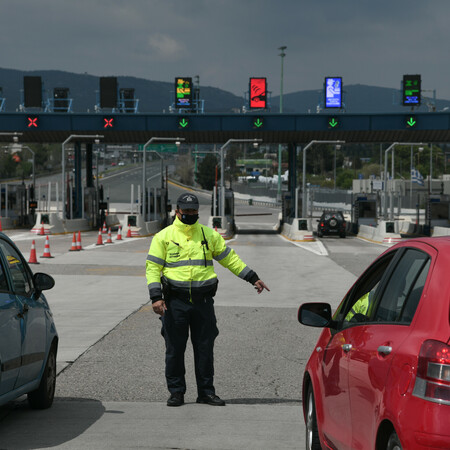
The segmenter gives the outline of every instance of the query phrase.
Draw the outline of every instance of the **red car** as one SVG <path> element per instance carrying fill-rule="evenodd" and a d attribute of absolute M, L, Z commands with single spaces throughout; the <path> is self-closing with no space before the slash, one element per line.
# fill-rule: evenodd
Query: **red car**
<path fill-rule="evenodd" d="M 450 237 L 407 240 L 392 247 L 375 260 L 351 288 L 333 315 L 329 303 L 307 303 L 300 306 L 297 319 L 306 326 L 325 327 L 306 366 L 303 381 L 303 407 L 306 426 L 306 449 L 377 449 L 450 449 Z"/>

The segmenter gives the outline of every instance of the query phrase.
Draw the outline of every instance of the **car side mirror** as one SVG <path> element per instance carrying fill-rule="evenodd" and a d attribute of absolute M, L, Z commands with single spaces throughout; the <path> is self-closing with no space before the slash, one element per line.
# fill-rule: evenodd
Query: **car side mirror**
<path fill-rule="evenodd" d="M 39 293 L 44 290 L 48 290 L 53 288 L 55 284 L 55 280 L 50 275 L 43 273 L 36 273 L 33 275 L 33 279 L 35 287 L 35 288 Z"/>
<path fill-rule="evenodd" d="M 332 314 L 331 305 L 327 303 L 306 303 L 301 305 L 298 312 L 298 321 L 304 325 L 308 326 L 324 328 L 322 327 L 328 327 L 333 324 L 332 318 Z"/>

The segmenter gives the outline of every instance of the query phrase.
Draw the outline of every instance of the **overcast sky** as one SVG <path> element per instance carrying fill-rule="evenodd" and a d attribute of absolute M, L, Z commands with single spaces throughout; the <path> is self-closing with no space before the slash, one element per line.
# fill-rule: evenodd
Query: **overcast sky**
<path fill-rule="evenodd" d="M 278 47 L 287 46 L 284 62 L 284 93 L 322 88 L 324 76 L 343 76 L 343 84 L 365 84 L 399 89 L 403 74 L 422 74 L 422 89 L 436 90 L 438 98 L 450 99 L 450 0 L 376 0 L 311 0 L 31 0 L 0 0 L 0 67 L 27 70 L 54 69 L 101 76 L 126 75 L 160 81 L 173 82 L 176 76 L 200 76 L 200 85 L 218 87 L 241 96 L 247 89 L 250 76 L 265 76 L 273 96 L 280 94 L 281 64 Z"/>

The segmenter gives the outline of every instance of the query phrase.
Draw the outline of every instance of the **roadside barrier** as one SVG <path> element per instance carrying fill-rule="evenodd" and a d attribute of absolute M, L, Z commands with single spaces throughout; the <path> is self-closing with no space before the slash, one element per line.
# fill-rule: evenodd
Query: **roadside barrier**
<path fill-rule="evenodd" d="M 51 255 L 50 248 L 49 237 L 47 234 L 45 244 L 44 251 L 43 255 L 40 257 L 45 258 L 54 258 Z"/>
<path fill-rule="evenodd" d="M 37 260 L 37 258 L 35 246 L 35 240 L 32 240 L 30 255 L 28 263 L 31 264 L 39 264 L 39 262 Z"/>

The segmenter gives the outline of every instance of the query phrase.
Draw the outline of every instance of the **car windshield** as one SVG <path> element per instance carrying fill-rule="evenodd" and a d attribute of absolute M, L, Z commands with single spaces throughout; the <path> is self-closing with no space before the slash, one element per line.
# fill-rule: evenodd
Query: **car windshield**
<path fill-rule="evenodd" d="M 328 220 L 332 218 L 335 218 L 339 220 L 343 220 L 343 217 L 341 213 L 339 212 L 335 213 L 329 213 L 322 215 L 322 220 Z"/>

